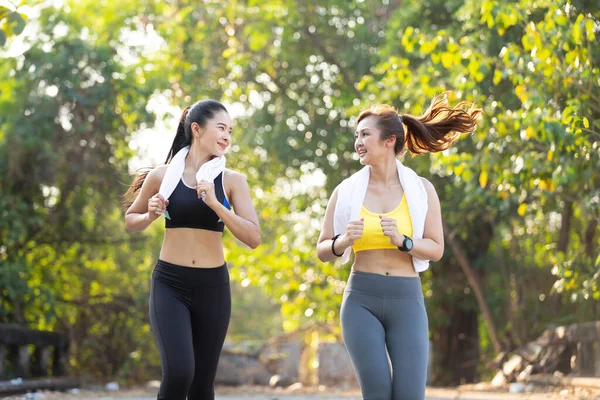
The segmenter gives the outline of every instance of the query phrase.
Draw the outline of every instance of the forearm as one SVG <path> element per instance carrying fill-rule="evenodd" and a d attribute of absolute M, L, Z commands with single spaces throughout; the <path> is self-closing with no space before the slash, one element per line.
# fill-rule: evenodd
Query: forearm
<path fill-rule="evenodd" d="M 138 213 L 130 213 L 125 216 L 125 225 L 128 232 L 139 232 L 145 230 L 154 220 L 150 218 L 149 213 L 147 212 L 142 214 Z"/>
<path fill-rule="evenodd" d="M 235 214 L 220 203 L 218 203 L 213 209 L 234 236 L 254 250 L 261 242 L 261 234 L 259 226 Z"/>
<path fill-rule="evenodd" d="M 444 247 L 443 243 L 438 243 L 433 240 L 428 238 L 422 239 L 413 239 L 413 248 L 408 254 L 419 259 L 434 261 L 438 261 L 442 258 L 444 251 Z"/>
<path fill-rule="evenodd" d="M 334 261 L 339 257 L 332 253 L 332 239 L 327 239 L 317 244 L 317 254 L 319 259 L 323 262 L 329 262 Z M 335 242 L 334 249 L 336 254 L 340 255 L 344 253 L 345 251 L 350 245 L 344 241 L 341 235 Z"/>

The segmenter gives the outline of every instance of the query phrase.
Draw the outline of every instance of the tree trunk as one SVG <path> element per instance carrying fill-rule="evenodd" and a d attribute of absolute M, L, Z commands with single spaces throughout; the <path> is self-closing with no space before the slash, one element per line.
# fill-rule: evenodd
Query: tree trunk
<path fill-rule="evenodd" d="M 434 361 L 432 366 L 433 370 L 433 380 L 436 385 L 449 386 L 478 382 L 477 367 L 479 355 L 478 311 L 474 310 L 465 310 L 454 305 L 452 309 L 446 310 L 447 314 L 452 321 L 450 325 L 433 332 L 434 337 L 433 346 Z"/>
<path fill-rule="evenodd" d="M 585 252 L 590 258 L 594 256 L 594 240 L 596 231 L 598 224 L 598 220 L 592 217 L 592 218 L 589 222 L 588 226 L 585 233 L 584 240 Z"/>
<path fill-rule="evenodd" d="M 563 253 L 567 251 L 568 244 L 571 219 L 573 214 L 573 202 L 567 199 L 565 202 L 561 223 L 561 229 L 559 234 L 558 245 L 558 251 L 563 252 Z"/>
<path fill-rule="evenodd" d="M 498 337 L 498 334 L 493 319 L 492 314 L 488 306 L 484 296 L 482 286 L 478 276 L 465 252 L 460 244 L 449 230 L 444 222 L 444 236 L 461 268 L 475 294 L 476 299 L 487 327 L 490 338 L 496 352 L 499 353 L 503 351 L 503 347 Z"/>

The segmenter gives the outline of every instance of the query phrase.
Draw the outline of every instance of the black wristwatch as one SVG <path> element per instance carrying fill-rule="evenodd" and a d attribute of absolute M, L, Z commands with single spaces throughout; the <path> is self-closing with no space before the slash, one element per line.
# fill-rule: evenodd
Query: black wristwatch
<path fill-rule="evenodd" d="M 409 252 L 412 250 L 413 246 L 413 239 L 405 235 L 405 237 L 403 241 L 402 246 L 397 246 L 399 250 L 405 252 Z"/>

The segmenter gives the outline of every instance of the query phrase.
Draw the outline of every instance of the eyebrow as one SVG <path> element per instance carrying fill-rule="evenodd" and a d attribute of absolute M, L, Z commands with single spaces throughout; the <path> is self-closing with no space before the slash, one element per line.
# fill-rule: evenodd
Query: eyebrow
<path fill-rule="evenodd" d="M 360 132 L 369 131 L 369 128 L 362 128 L 359 132 L 358 130 L 354 132 L 356 133 L 354 134 L 358 134 Z"/>
<path fill-rule="evenodd" d="M 227 128 L 228 126 L 227 124 L 222 122 L 218 122 L 217 124 L 218 126 L 221 125 Z M 229 127 L 230 130 L 232 130 L 232 127 Z"/>

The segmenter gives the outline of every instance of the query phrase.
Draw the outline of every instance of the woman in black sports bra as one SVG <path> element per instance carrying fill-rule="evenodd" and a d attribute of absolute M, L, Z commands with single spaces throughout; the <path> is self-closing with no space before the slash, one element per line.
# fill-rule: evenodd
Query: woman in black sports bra
<path fill-rule="evenodd" d="M 163 213 L 166 228 L 159 258 L 152 275 L 150 298 L 150 321 L 160 352 L 163 375 L 157 399 L 214 399 L 214 384 L 217 365 L 228 327 L 231 310 L 229 277 L 221 239 L 225 225 L 236 238 L 252 248 L 256 248 L 261 240 L 259 221 L 251 200 L 249 188 L 244 175 L 224 168 L 224 154 L 231 141 L 231 119 L 225 107 L 219 102 L 207 100 L 198 102 L 184 110 L 171 148 L 165 164 L 137 177 L 125 195 L 127 199 L 137 196 L 133 202 L 128 204 L 125 219 L 127 231 L 134 232 L 144 230 Z M 195 180 L 209 166 L 215 180 Z"/>

